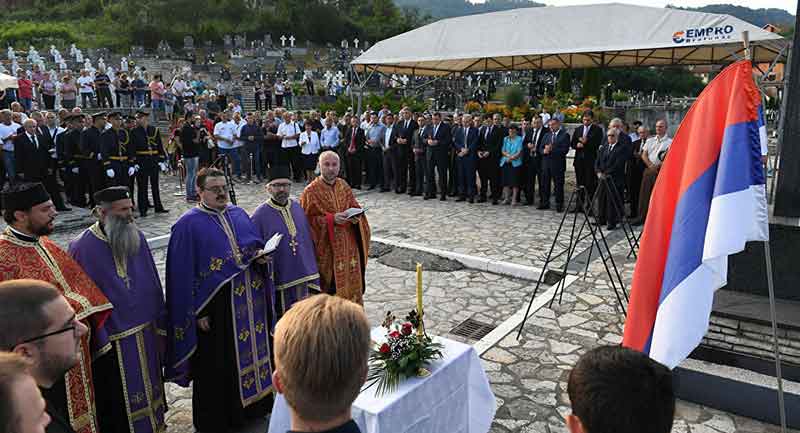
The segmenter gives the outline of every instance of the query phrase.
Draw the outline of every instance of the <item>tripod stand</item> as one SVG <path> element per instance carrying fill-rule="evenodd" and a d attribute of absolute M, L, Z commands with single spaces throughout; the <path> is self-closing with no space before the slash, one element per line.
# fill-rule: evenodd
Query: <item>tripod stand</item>
<path fill-rule="evenodd" d="M 625 236 L 630 249 L 627 257 L 637 258 L 636 252 L 639 248 L 638 238 L 624 211 L 624 202 L 622 197 L 614 182 L 610 182 L 607 177 L 599 178 L 598 187 L 592 200 L 592 204 L 589 209 L 593 209 L 595 202 L 598 202 L 598 211 L 601 212 L 604 210 L 600 209 L 599 196 L 602 187 L 605 196 L 605 200 L 611 200 L 614 210 L 619 217 L 619 223 Z"/>
<path fill-rule="evenodd" d="M 596 227 L 589 218 L 590 209 L 597 197 L 596 193 L 591 202 L 583 200 L 580 208 L 573 214 L 567 248 L 554 256 L 553 253 L 561 235 L 565 231 L 566 213 L 563 215 L 546 258 L 545 263 L 541 271 L 522 322 L 519 327 L 517 339 L 520 337 L 534 300 L 543 280 L 544 275 L 554 260 L 565 253 L 568 255 L 562 267 L 561 276 L 549 305 L 550 307 L 558 294 L 560 303 L 565 287 L 565 281 L 569 266 L 580 242 L 591 236 L 592 241 L 589 258 L 584 271 L 584 277 L 588 270 L 588 265 L 591 260 L 591 251 L 596 247 L 618 302 L 624 315 L 626 310 L 622 298 L 628 301 L 627 293 L 607 242 L 605 235 L 600 227 Z M 569 209 L 576 204 L 577 195 L 588 196 L 585 186 L 579 186 L 570 196 L 567 207 Z M 583 231 L 588 226 L 589 234 L 582 237 Z M 581 220 L 580 227 L 576 230 L 579 218 Z"/>
<path fill-rule="evenodd" d="M 234 185 L 230 176 L 229 157 L 228 155 L 223 153 L 219 155 L 215 161 L 210 165 L 213 167 L 220 168 L 223 172 L 225 179 L 226 185 L 228 189 L 230 200 L 233 205 L 237 205 L 236 195 Z"/>

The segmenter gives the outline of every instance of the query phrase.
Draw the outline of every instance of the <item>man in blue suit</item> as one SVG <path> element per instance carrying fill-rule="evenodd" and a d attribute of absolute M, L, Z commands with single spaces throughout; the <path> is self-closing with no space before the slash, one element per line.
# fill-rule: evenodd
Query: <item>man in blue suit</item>
<path fill-rule="evenodd" d="M 541 195 L 540 205 L 536 209 L 550 209 L 551 181 L 554 185 L 556 205 L 557 212 L 562 212 L 564 204 L 564 185 L 566 165 L 566 156 L 570 147 L 570 136 L 568 132 L 561 127 L 561 122 L 556 118 L 550 118 L 550 131 L 546 133 L 541 143 L 539 143 L 537 150 L 542 158 L 542 183 L 540 191 Z"/>
<path fill-rule="evenodd" d="M 427 148 L 427 190 L 424 199 L 428 199 L 435 198 L 437 192 L 435 178 L 438 173 L 438 181 L 440 197 L 440 201 L 446 201 L 447 187 L 447 179 L 448 157 L 452 139 L 450 127 L 442 122 L 442 118 L 440 113 L 436 112 L 433 116 L 433 123 L 427 126 L 425 132 Z"/>
<path fill-rule="evenodd" d="M 454 136 L 454 149 L 456 154 L 457 178 L 457 187 L 459 198 L 455 201 L 462 202 L 466 200 L 470 203 L 474 203 L 474 197 L 476 193 L 476 177 L 475 177 L 479 139 L 480 138 L 477 126 L 473 124 L 472 115 L 466 114 L 462 117 L 462 128 L 458 129 Z"/>

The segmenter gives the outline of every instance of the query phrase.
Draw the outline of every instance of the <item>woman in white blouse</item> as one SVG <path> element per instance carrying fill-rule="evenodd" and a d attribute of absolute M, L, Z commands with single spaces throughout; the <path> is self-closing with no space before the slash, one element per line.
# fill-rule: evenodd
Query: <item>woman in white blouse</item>
<path fill-rule="evenodd" d="M 304 123 L 305 131 L 300 134 L 299 143 L 302 147 L 301 154 L 302 152 L 305 171 L 305 179 L 307 183 L 310 183 L 315 177 L 314 173 L 317 165 L 319 152 L 321 146 L 319 136 L 317 132 L 313 130 L 313 125 L 309 118 Z"/>

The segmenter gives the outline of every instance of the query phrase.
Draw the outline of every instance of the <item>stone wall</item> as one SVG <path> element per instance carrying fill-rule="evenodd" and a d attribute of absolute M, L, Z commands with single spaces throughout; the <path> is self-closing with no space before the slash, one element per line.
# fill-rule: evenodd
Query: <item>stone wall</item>
<path fill-rule="evenodd" d="M 624 117 L 629 124 L 637 120 L 641 121 L 650 128 L 651 134 L 655 134 L 654 130 L 656 121 L 662 119 L 666 119 L 668 127 L 668 135 L 673 137 L 680 123 L 688 110 L 688 107 L 670 106 L 661 106 L 659 107 L 635 107 L 626 109 Z"/>
<path fill-rule="evenodd" d="M 703 340 L 702 344 L 711 347 L 757 357 L 763 359 L 774 360 L 773 352 L 772 331 L 771 326 L 722 317 L 712 314 L 708 332 Z M 800 366 L 800 330 L 778 328 L 779 347 L 782 362 Z"/>

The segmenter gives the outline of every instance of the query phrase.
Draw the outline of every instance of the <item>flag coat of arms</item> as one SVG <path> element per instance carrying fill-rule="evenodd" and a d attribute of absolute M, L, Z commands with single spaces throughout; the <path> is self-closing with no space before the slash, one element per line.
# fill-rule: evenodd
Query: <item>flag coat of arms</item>
<path fill-rule="evenodd" d="M 674 368 L 696 348 L 707 331 L 715 291 L 727 283 L 728 256 L 743 250 L 747 241 L 768 241 L 768 216 L 764 174 L 761 157 L 766 147 L 766 132 L 760 93 L 753 79 L 751 61 L 740 61 L 724 69 L 704 90 L 687 113 L 673 140 L 653 191 L 633 277 L 630 303 L 624 331 L 623 345 L 641 351 L 670 368 Z"/>

